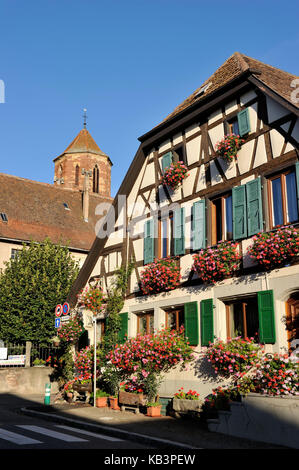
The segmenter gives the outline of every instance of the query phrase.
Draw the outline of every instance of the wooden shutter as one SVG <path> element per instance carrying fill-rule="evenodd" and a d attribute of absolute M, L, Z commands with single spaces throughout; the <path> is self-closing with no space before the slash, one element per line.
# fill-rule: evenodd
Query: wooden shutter
<path fill-rule="evenodd" d="M 198 315 L 198 309 L 197 302 L 189 302 L 184 305 L 184 318 L 185 334 L 191 346 L 197 346 L 199 341 Z"/>
<path fill-rule="evenodd" d="M 214 332 L 213 309 L 213 299 L 207 299 L 201 301 L 200 309 L 201 317 L 201 346 L 208 346 L 210 341 L 212 343 L 214 340 Z"/>
<path fill-rule="evenodd" d="M 152 263 L 154 260 L 154 240 L 155 242 L 154 235 L 154 221 L 155 220 L 151 219 L 145 222 L 144 229 L 144 264 Z"/>
<path fill-rule="evenodd" d="M 120 316 L 121 323 L 120 325 L 120 329 L 118 335 L 118 339 L 120 343 L 124 343 L 126 341 L 128 332 L 128 313 L 126 312 L 124 313 L 119 314 Z"/>
<path fill-rule="evenodd" d="M 174 216 L 173 214 L 174 220 L 174 255 L 180 255 L 185 254 L 185 208 L 181 208 L 175 211 L 174 212 Z"/>
<path fill-rule="evenodd" d="M 261 182 L 261 178 L 259 177 L 254 180 L 250 181 L 246 184 L 246 190 L 247 212 L 247 216 L 248 236 L 251 236 L 262 231 L 263 229 L 263 216 L 262 205 Z"/>
<path fill-rule="evenodd" d="M 238 118 L 239 132 L 241 137 L 250 132 L 251 128 L 250 127 L 249 112 L 247 107 L 246 109 L 245 109 L 238 113 L 237 118 Z"/>
<path fill-rule="evenodd" d="M 259 339 L 261 343 L 268 343 L 272 344 L 276 342 L 275 335 L 275 316 L 274 311 L 273 290 L 264 291 L 258 292 L 258 301 L 259 323 Z"/>
<path fill-rule="evenodd" d="M 162 156 L 162 172 L 164 175 L 165 170 L 170 167 L 170 166 L 172 162 L 172 153 L 171 151 Z"/>
<path fill-rule="evenodd" d="M 206 220 L 205 213 L 206 205 L 204 199 L 194 203 L 192 207 L 192 214 L 193 218 L 192 229 L 192 235 L 193 239 L 192 244 L 192 250 L 198 250 L 206 247 Z"/>
<path fill-rule="evenodd" d="M 296 176 L 297 192 L 297 196 L 298 208 L 298 212 L 299 210 L 299 162 L 296 162 L 295 168 L 296 172 Z"/>
<path fill-rule="evenodd" d="M 233 236 L 234 240 L 248 237 L 247 236 L 247 220 L 246 197 L 246 189 L 245 185 L 233 187 L 232 192 L 233 221 Z"/>

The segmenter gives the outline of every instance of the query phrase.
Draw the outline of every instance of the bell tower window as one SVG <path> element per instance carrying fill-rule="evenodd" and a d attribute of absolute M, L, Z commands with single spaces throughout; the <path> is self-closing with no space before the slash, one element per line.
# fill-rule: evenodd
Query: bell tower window
<path fill-rule="evenodd" d="M 99 193 L 99 170 L 97 165 L 96 165 L 93 170 L 93 192 L 95 193 Z"/>
<path fill-rule="evenodd" d="M 79 165 L 76 165 L 75 174 L 75 185 L 78 186 L 79 186 L 79 179 L 80 169 Z"/>

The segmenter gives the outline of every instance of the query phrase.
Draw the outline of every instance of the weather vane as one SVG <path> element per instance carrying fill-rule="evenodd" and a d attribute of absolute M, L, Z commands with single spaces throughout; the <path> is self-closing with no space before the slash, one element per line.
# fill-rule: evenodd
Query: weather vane
<path fill-rule="evenodd" d="M 85 129 L 86 127 L 87 114 L 86 116 L 87 109 L 86 108 L 83 109 L 84 115 L 83 113 L 84 122 L 83 123 Z"/>

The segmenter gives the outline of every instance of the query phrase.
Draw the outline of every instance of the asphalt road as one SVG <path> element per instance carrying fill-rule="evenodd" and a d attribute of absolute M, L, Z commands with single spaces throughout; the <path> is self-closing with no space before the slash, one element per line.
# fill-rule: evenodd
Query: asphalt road
<path fill-rule="evenodd" d="M 91 432 L 72 427 L 49 422 L 40 418 L 29 417 L 18 413 L 19 408 L 33 404 L 32 400 L 24 399 L 17 396 L 6 394 L 0 394 L 0 450 L 27 449 L 117 449 L 150 449 L 150 447 L 139 443 L 114 437 Z"/>

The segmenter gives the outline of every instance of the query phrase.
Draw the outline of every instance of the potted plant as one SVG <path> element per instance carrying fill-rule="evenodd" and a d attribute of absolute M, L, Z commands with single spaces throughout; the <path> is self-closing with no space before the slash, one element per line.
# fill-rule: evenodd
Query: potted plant
<path fill-rule="evenodd" d="M 146 415 L 152 417 L 157 417 L 161 416 L 161 412 L 162 404 L 158 401 L 154 401 L 156 402 L 149 402 L 146 404 L 147 410 L 147 411 Z"/>
<path fill-rule="evenodd" d="M 36 358 L 33 362 L 33 366 L 36 367 L 45 367 L 46 363 L 47 362 L 42 359 Z"/>
<path fill-rule="evenodd" d="M 190 389 L 189 391 L 185 392 L 183 387 L 181 387 L 178 392 L 174 394 L 173 403 L 173 410 L 176 412 L 184 412 L 195 411 L 199 412 L 201 410 L 202 402 L 199 397 L 199 393 L 195 391 Z"/>
<path fill-rule="evenodd" d="M 169 168 L 166 169 L 164 174 L 162 178 L 162 184 L 166 185 L 172 189 L 172 190 L 176 190 L 182 182 L 188 175 L 187 171 L 188 171 L 187 167 L 182 161 L 178 161 L 171 164 Z"/>
<path fill-rule="evenodd" d="M 108 400 L 109 394 L 106 392 L 102 390 L 98 389 L 96 392 L 96 398 L 95 396 L 96 403 L 96 407 L 102 408 L 103 407 L 107 407 L 108 405 Z"/>
<path fill-rule="evenodd" d="M 216 154 L 226 161 L 230 163 L 231 162 L 237 157 L 237 154 L 241 147 L 244 142 L 244 139 L 241 139 L 239 135 L 231 134 L 227 135 L 225 135 L 223 139 L 221 141 L 217 142 L 215 148 Z"/>
<path fill-rule="evenodd" d="M 120 408 L 118 404 L 118 396 L 113 396 L 109 395 L 109 405 L 111 409 L 116 410 L 120 410 Z"/>
<path fill-rule="evenodd" d="M 65 394 L 66 399 L 68 402 L 72 402 L 74 393 L 73 385 L 74 381 L 74 378 L 66 383 L 65 384 L 63 389 Z"/>

